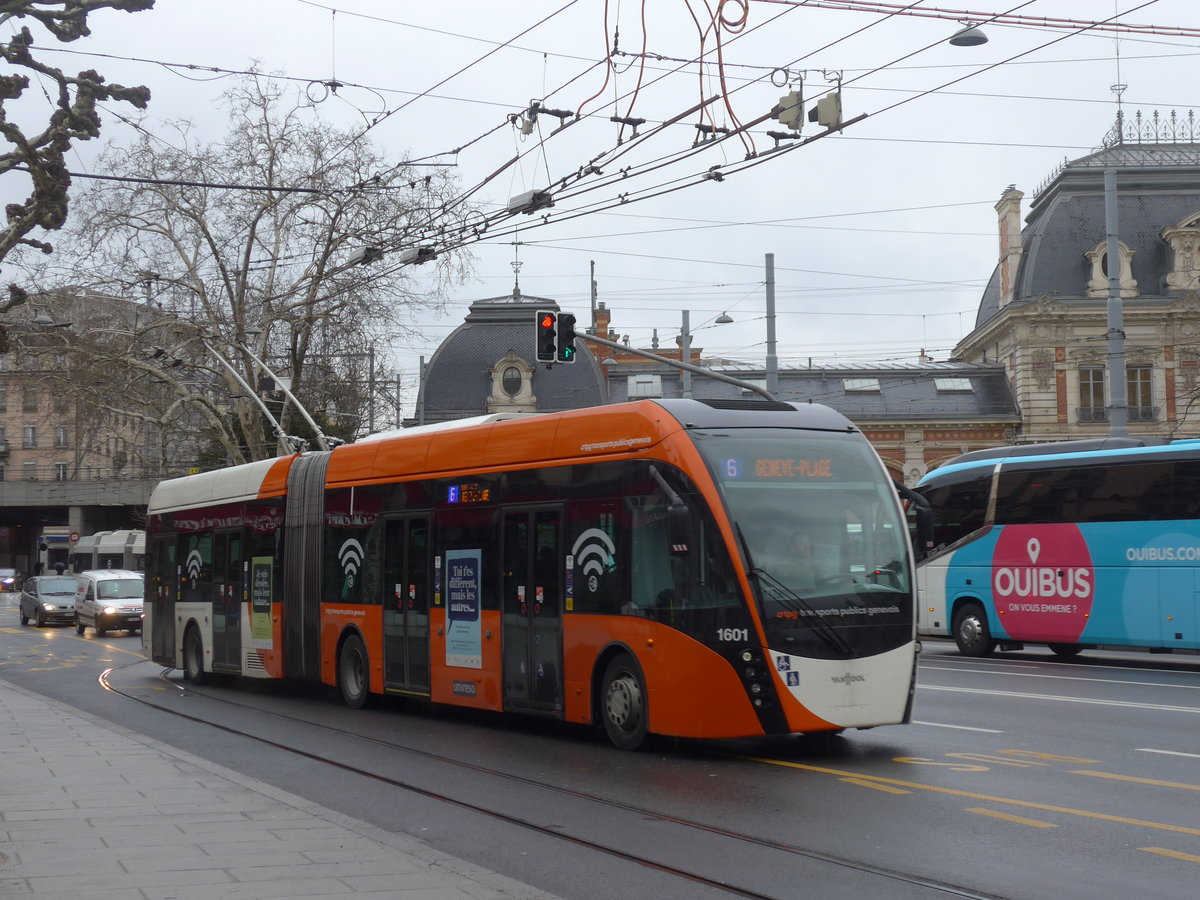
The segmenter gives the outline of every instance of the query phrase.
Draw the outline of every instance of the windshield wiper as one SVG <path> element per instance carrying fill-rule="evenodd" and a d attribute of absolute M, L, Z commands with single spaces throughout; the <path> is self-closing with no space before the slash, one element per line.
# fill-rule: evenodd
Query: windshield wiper
<path fill-rule="evenodd" d="M 834 626 L 802 597 L 764 569 L 754 564 L 749 547 L 739 522 L 734 524 L 747 564 L 749 574 L 756 580 L 761 594 L 771 594 L 770 598 L 786 609 L 798 615 L 803 614 L 806 625 L 831 648 L 840 653 L 851 654 L 853 649 Z M 765 614 L 765 604 L 760 606 Z"/>

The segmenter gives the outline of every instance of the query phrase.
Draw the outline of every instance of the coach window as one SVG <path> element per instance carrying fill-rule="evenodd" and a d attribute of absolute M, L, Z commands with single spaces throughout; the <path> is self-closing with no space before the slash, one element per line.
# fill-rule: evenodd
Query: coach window
<path fill-rule="evenodd" d="M 1084 522 L 1104 522 L 1131 521 L 1166 518 L 1168 499 L 1173 490 L 1173 464 L 1169 461 L 1156 462 L 1120 463 L 1096 467 L 1086 497 L 1079 510 L 1078 520 Z"/>
<path fill-rule="evenodd" d="M 941 548 L 954 543 L 984 526 L 990 492 L 991 468 L 984 471 L 974 471 L 958 476 L 956 481 L 946 484 L 940 484 L 929 490 L 920 491 L 930 502 L 933 512 L 934 548 Z"/>
<path fill-rule="evenodd" d="M 1038 524 L 1079 521 L 1081 503 L 1086 499 L 1091 472 L 1087 467 L 1064 466 L 1059 468 L 1002 470 L 998 485 L 996 501 L 996 524 Z"/>

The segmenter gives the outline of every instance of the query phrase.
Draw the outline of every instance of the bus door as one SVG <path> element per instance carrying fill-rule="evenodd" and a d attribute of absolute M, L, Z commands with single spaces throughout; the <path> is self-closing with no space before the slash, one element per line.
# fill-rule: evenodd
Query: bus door
<path fill-rule="evenodd" d="M 242 603 L 245 591 L 242 558 L 242 536 L 240 531 L 215 533 L 213 537 L 213 562 L 212 567 L 213 589 L 213 667 L 240 672 L 241 666 L 241 617 Z"/>
<path fill-rule="evenodd" d="M 559 712 L 562 708 L 562 574 L 564 570 L 561 541 L 561 513 L 557 507 L 504 512 L 502 537 L 503 592 L 502 605 L 502 646 L 505 707 Z"/>
<path fill-rule="evenodd" d="M 151 629 L 150 633 L 151 659 L 164 665 L 175 666 L 175 606 L 179 581 L 175 556 L 176 538 L 174 534 L 156 534 L 151 537 L 150 551 L 153 561 L 151 568 L 152 577 L 146 580 L 150 602 Z"/>
<path fill-rule="evenodd" d="M 430 528 L 428 516 L 391 519 L 385 524 L 383 589 L 384 669 L 385 688 L 425 694 L 429 694 L 429 642 L 428 621 L 429 599 L 429 540 Z"/>

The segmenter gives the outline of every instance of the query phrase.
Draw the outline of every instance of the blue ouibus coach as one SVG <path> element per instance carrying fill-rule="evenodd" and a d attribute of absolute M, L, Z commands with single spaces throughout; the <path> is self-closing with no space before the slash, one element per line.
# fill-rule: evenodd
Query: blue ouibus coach
<path fill-rule="evenodd" d="M 932 506 L 933 528 L 931 548 L 920 564 L 918 633 L 929 636 L 952 636 L 963 655 L 986 656 L 996 649 L 1021 649 L 1027 643 L 1046 644 L 1056 655 L 1069 658 L 1088 648 L 1200 652 L 1200 441 L 1115 438 L 1013 446 L 966 453 L 928 474 L 915 488 Z"/>

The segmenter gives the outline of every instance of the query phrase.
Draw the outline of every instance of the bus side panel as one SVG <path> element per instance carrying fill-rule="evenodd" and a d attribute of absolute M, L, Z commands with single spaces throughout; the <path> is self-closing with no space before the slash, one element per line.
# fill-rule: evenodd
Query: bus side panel
<path fill-rule="evenodd" d="M 481 610 L 481 636 L 482 667 L 478 669 L 446 665 L 447 652 L 446 641 L 446 618 L 444 605 L 430 608 L 430 695 L 433 702 L 497 711 L 503 708 L 501 625 L 501 613 L 497 610 Z"/>

